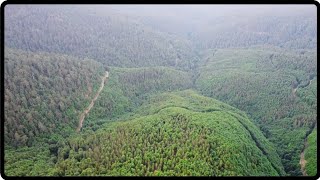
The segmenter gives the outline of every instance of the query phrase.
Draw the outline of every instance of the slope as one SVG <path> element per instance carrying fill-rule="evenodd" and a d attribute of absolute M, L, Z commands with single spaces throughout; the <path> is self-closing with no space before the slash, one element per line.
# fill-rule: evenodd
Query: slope
<path fill-rule="evenodd" d="M 77 110 L 75 111 L 61 111 L 61 116 L 69 118 L 69 122 L 63 122 L 64 119 L 57 117 L 51 120 L 48 116 L 52 110 L 61 110 L 55 106 L 41 106 L 44 110 L 41 119 L 35 118 L 32 121 L 39 121 L 47 126 L 47 123 L 52 123 L 57 127 L 48 132 L 42 132 L 29 139 L 26 147 L 24 143 L 17 144 L 17 148 L 11 146 L 12 141 L 14 146 L 16 140 L 7 135 L 5 138 L 7 142 L 5 148 L 5 175 L 32 176 L 47 175 L 54 172 L 54 166 L 57 161 L 58 154 L 64 151 L 61 147 L 65 146 L 66 140 L 69 136 L 78 136 L 75 130 L 81 114 L 95 97 L 97 98 L 88 115 L 86 115 L 83 124 L 84 132 L 91 132 L 97 130 L 105 122 L 122 120 L 119 117 L 125 116 L 136 107 L 140 105 L 145 98 L 154 93 L 166 91 L 171 91 L 189 88 L 192 84 L 189 74 L 185 72 L 166 67 L 142 68 L 123 68 L 109 67 L 105 69 L 110 72 L 107 85 L 101 89 L 101 78 L 104 71 L 103 66 L 95 61 L 78 59 L 68 56 L 49 53 L 29 53 L 17 50 L 9 49 L 5 56 L 12 60 L 6 63 L 6 82 L 11 82 L 10 86 L 6 84 L 7 93 L 11 92 L 11 86 L 16 89 L 17 83 L 12 83 L 23 77 L 17 78 L 13 75 L 15 71 L 12 67 L 23 70 L 30 68 L 34 71 L 21 72 L 29 83 L 36 83 L 27 73 L 35 73 L 34 78 L 39 79 L 49 73 L 51 78 L 47 78 L 48 84 L 39 83 L 48 96 L 44 97 L 45 93 L 41 93 L 41 89 L 36 86 L 32 86 L 31 90 L 36 92 L 39 98 L 49 98 L 43 100 L 53 100 L 49 93 L 57 91 L 62 93 L 67 88 L 73 88 L 62 95 L 59 92 L 54 95 L 62 98 L 55 101 L 58 104 L 62 103 L 71 104 L 65 109 Z M 57 78 L 62 80 L 67 79 L 69 84 L 51 83 L 49 83 Z M 37 132 L 37 127 L 30 126 L 27 130 L 31 132 Z M 68 77 L 68 73 L 76 75 L 76 79 Z M 29 123 L 24 118 L 20 119 L 22 124 Z M 26 106 L 29 110 L 33 110 L 33 106 Z M 78 86 L 77 82 L 82 83 L 86 86 Z M 6 112 L 6 117 L 12 118 L 12 113 L 7 115 Z M 94 78 L 90 79 L 91 73 L 94 73 Z M 61 65 L 54 69 L 52 68 L 57 64 Z M 25 110 L 20 114 L 23 118 Z M 76 64 L 82 65 L 81 70 Z M 101 90 L 100 94 L 96 97 L 97 92 Z M 30 91 L 25 91 L 26 97 Z M 64 71 L 61 76 L 59 70 Z M 33 63 L 24 65 L 29 61 Z M 13 55 L 19 55 L 12 59 Z M 7 102 L 12 105 L 15 102 Z M 23 68 L 17 65 L 18 62 Z M 6 110 L 11 111 L 12 107 Z M 33 70 L 34 65 L 37 70 Z M 35 66 L 41 63 L 41 66 Z M 80 101 L 74 101 L 75 98 Z M 32 98 L 27 100 L 32 101 Z"/>
<path fill-rule="evenodd" d="M 285 175 L 279 158 L 272 146 L 253 124 L 249 120 L 244 113 L 232 107 L 213 99 L 200 96 L 191 90 L 178 92 L 161 94 L 153 96 L 145 102 L 130 121 L 107 123 L 93 134 L 89 132 L 70 138 L 61 149 L 54 170 L 51 171 L 52 175 L 84 175 L 88 176 L 99 175 L 159 175 L 163 176 L 182 175 L 207 175 L 220 176 L 235 175 L 254 176 L 269 175 L 274 176 Z"/>
<path fill-rule="evenodd" d="M 108 79 L 108 73 L 109 75 L 108 71 L 106 71 L 104 76 L 102 77 L 101 84 L 96 94 L 89 105 L 80 116 L 79 124 L 76 130 L 78 133 L 81 129 L 83 124 L 84 119 L 94 105 L 95 102 L 99 96 L 104 87 L 104 85 L 106 81 L 107 77 Z"/>
<path fill-rule="evenodd" d="M 84 122 L 84 130 L 87 127 L 94 130 L 98 129 L 101 124 L 105 122 L 106 119 L 113 120 L 120 118 L 123 119 L 123 116 L 129 116 L 134 113 L 135 108 L 139 107 L 143 101 L 149 96 L 160 92 L 180 90 L 186 89 L 192 87 L 191 75 L 185 72 L 166 67 L 138 68 L 122 68 L 110 67 L 109 70 L 110 77 L 108 80 L 108 85 L 104 87 L 91 111 Z M 130 115 L 126 114 L 130 112 Z"/>
<path fill-rule="evenodd" d="M 6 15 L 5 22 L 5 46 L 31 51 L 42 51 L 67 54 L 77 57 L 84 57 L 94 59 L 108 66 L 129 67 L 164 66 L 176 67 L 183 70 L 192 69 L 197 58 L 195 53 L 191 46 L 190 42 L 182 38 L 162 32 L 160 32 L 131 18 L 108 9 L 103 11 L 99 7 L 91 8 L 87 6 L 75 5 L 68 6 L 24 5 L 7 5 L 5 11 Z"/>
<path fill-rule="evenodd" d="M 168 5 L 138 5 L 134 6 L 128 5 L 118 6 L 113 4 L 109 7 L 120 13 L 139 19 L 140 22 L 166 33 L 171 33 L 184 38 L 188 39 L 193 42 L 194 46 L 200 50 L 204 50 L 214 48 L 247 47 L 254 45 L 272 45 L 280 47 L 284 47 L 290 49 L 315 49 L 317 41 L 316 38 L 317 29 L 316 8 L 314 5 L 291 5 L 276 6 L 278 5 L 252 5 L 248 6 L 226 5 L 184 5 L 180 6 Z"/>
<path fill-rule="evenodd" d="M 221 49 L 208 51 L 199 70 L 199 77 L 196 81 L 197 89 L 204 95 L 216 98 L 247 112 L 254 121 L 261 129 L 267 138 L 274 143 L 281 158 L 287 173 L 294 175 L 301 175 L 299 162 L 305 136 L 309 130 L 313 128 L 317 120 L 316 90 L 317 84 L 316 79 L 317 71 L 316 55 L 315 51 L 300 51 L 296 52 L 270 47 L 252 47 L 249 49 Z"/>
<path fill-rule="evenodd" d="M 317 173 L 317 130 L 316 127 L 308 137 L 307 136 L 306 142 L 306 146 L 304 150 L 304 158 L 306 163 L 304 167 L 304 169 L 307 175 L 310 176 L 315 176 Z"/>
<path fill-rule="evenodd" d="M 6 49 L 5 54 L 5 75 L 4 88 L 5 98 L 5 108 L 4 137 L 6 145 L 20 146 L 27 145 L 31 146 L 35 137 L 48 134 L 60 132 L 61 133 L 69 128 L 74 129 L 77 125 L 80 113 L 87 106 L 94 95 L 99 85 L 101 75 L 103 72 L 103 66 L 98 62 L 86 59 L 79 59 L 64 55 L 44 53 L 34 53 L 11 49 Z"/>

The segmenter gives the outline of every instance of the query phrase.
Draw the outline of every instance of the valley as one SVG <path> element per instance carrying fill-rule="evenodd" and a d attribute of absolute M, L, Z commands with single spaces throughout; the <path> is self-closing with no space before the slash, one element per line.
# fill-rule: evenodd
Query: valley
<path fill-rule="evenodd" d="M 296 92 L 299 86 L 299 84 L 298 84 L 293 88 L 292 92 L 294 97 L 296 97 Z M 310 85 L 311 85 L 311 83 L 313 79 L 309 79 L 309 81 L 307 85 L 303 87 L 300 88 L 304 88 Z"/>
<path fill-rule="evenodd" d="M 106 71 L 104 76 L 103 76 L 101 84 L 99 89 L 97 93 L 92 100 L 90 104 L 84 111 L 80 116 L 79 124 L 76 131 L 78 132 L 80 131 L 83 124 L 83 122 L 85 118 L 85 116 L 89 113 L 91 109 L 94 105 L 95 100 L 96 101 L 106 82 L 106 80 L 109 76 L 109 75 L 108 71 Z"/>
<path fill-rule="evenodd" d="M 89 5 L 7 5 L 5 11 L 4 92 L 5 96 L 4 147 L 4 172 L 6 176 L 266 176 L 315 176 L 317 172 L 317 34 L 316 11 L 308 5 L 297 5 L 286 9 L 276 6 L 193 6 L 103 5 L 99 6 Z"/>

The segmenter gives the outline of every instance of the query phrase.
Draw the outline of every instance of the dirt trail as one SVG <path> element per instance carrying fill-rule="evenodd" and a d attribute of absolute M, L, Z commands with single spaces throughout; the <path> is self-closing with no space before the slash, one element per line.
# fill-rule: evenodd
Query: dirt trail
<path fill-rule="evenodd" d="M 300 161 L 299 163 L 301 167 L 301 171 L 303 175 L 304 176 L 308 176 L 306 172 L 305 168 L 307 161 L 305 159 L 305 150 L 307 147 L 308 146 L 307 141 L 308 135 L 307 135 L 304 141 L 304 145 L 303 150 L 300 155 Z M 294 97 L 296 97 L 296 93 L 298 86 L 298 84 L 294 89 L 293 87 L 292 93 Z M 304 88 L 311 85 L 313 78 L 308 80 L 310 81 L 309 82 Z M 311 130 L 310 134 L 312 132 Z"/>
<path fill-rule="evenodd" d="M 92 88 L 90 84 L 88 87 L 88 91 L 85 95 L 85 98 L 89 98 L 89 96 L 92 92 Z M 87 82 L 87 84 L 88 84 L 88 83 Z"/>
<path fill-rule="evenodd" d="M 82 126 L 85 116 L 89 113 L 91 109 L 94 105 L 95 100 L 96 101 L 104 86 L 105 82 L 109 75 L 108 71 L 106 71 L 105 74 L 102 79 L 101 85 L 98 91 L 92 100 L 90 104 L 84 111 L 81 115 L 80 117 L 79 124 L 76 130 L 78 133 L 81 130 Z"/>
<path fill-rule="evenodd" d="M 306 161 L 304 156 L 305 150 L 307 147 L 307 139 L 306 137 L 304 144 L 304 148 L 300 156 L 300 160 L 299 164 L 301 165 L 301 170 L 303 174 L 303 176 L 307 176 L 307 174 L 305 168 L 307 161 Z"/>
<path fill-rule="evenodd" d="M 296 86 L 292 91 L 293 96 L 296 97 L 296 93 L 298 86 L 297 84 L 297 88 Z M 304 88 L 310 85 L 311 85 L 311 83 L 313 79 L 310 79 L 308 85 L 304 87 Z"/>
<path fill-rule="evenodd" d="M 296 95 L 297 87 L 293 89 L 292 92 L 294 97 L 296 97 Z"/>

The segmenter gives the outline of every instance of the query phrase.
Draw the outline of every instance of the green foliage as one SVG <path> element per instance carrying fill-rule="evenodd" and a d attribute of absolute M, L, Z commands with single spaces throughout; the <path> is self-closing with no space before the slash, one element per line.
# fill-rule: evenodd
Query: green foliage
<path fill-rule="evenodd" d="M 197 89 L 203 94 L 212 97 L 216 98 L 247 112 L 268 138 L 274 143 L 288 173 L 292 175 L 296 175 L 300 174 L 299 159 L 299 154 L 303 146 L 303 140 L 307 131 L 315 125 L 316 121 L 316 90 L 317 84 L 316 79 L 317 71 L 316 55 L 314 51 L 306 51 L 296 52 L 288 51 L 284 52 L 282 49 L 276 48 L 262 49 L 258 47 L 247 49 L 224 49 L 207 52 L 205 59 L 199 69 L 199 77 L 196 82 Z"/>
<path fill-rule="evenodd" d="M 204 50 L 212 48 L 249 47 L 253 45 L 271 45 L 293 49 L 307 49 L 311 48 L 315 49 L 317 46 L 317 25 L 316 10 L 312 5 L 308 6 L 262 6 L 258 5 L 242 6 L 187 6 L 173 6 L 169 5 L 155 6 L 132 6 L 113 6 L 117 11 L 134 18 L 138 17 L 140 22 L 159 30 L 173 34 L 179 35 L 192 41 L 196 48 Z"/>
<path fill-rule="evenodd" d="M 101 13 L 96 14 L 99 8 L 90 9 L 85 7 L 47 6 L 22 6 L 7 6 L 6 11 L 5 41 L 7 47 L 21 49 L 31 51 L 43 51 L 57 53 L 63 53 L 77 57 L 94 59 L 108 66 L 130 67 L 161 66 L 165 66 L 178 67 L 182 69 L 192 69 L 194 65 L 194 61 L 198 58 L 191 47 L 191 43 L 186 40 L 173 35 L 157 31 L 136 21 L 120 15 L 110 9 Z M 23 31 L 16 31 L 19 29 L 23 29 Z"/>
<path fill-rule="evenodd" d="M 5 87 L 4 91 L 5 95 L 5 118 L 4 129 L 5 143 L 14 146 L 27 145 L 31 145 L 34 138 L 44 134 L 50 134 L 56 132 L 59 126 L 69 126 L 73 128 L 77 126 L 80 112 L 85 108 L 93 96 L 100 81 L 103 70 L 101 64 L 91 60 L 84 60 L 76 59 L 70 56 L 44 53 L 33 53 L 10 49 L 6 49 L 5 54 Z"/>
<path fill-rule="evenodd" d="M 308 176 L 315 176 L 317 173 L 317 129 L 314 129 L 310 135 L 308 136 L 307 141 L 307 147 L 305 150 L 305 158 L 307 162 L 306 163 L 306 172 Z"/>
<path fill-rule="evenodd" d="M 259 176 L 300 175 L 299 156 L 304 147 L 303 142 L 307 136 L 305 153 L 307 175 L 316 174 L 317 75 L 316 48 L 316 11 L 304 6 L 293 6 L 289 9 L 273 7 L 244 7 L 164 6 L 159 7 L 131 6 L 40 6 L 6 5 L 5 16 L 5 102 L 4 138 L 5 142 L 5 175 L 50 176 L 132 175 L 145 176 L 202 175 L 225 176 Z M 102 91 L 83 123 L 83 131 L 76 133 L 79 116 L 90 103 L 99 88 L 103 72 L 108 70 L 109 76 Z M 189 88 L 194 88 L 207 97 L 195 93 Z"/>
<path fill-rule="evenodd" d="M 89 132 L 68 139 L 68 146 L 64 148 L 69 150 L 69 155 L 66 159 L 61 152 L 56 166 L 58 174 L 70 176 L 77 174 L 86 175 L 111 175 L 116 176 L 120 175 L 151 176 L 157 175 L 166 176 L 189 175 L 222 176 L 249 175 L 269 175 L 273 176 L 284 175 L 284 171 L 280 160 L 272 146 L 246 116 L 243 112 L 213 99 L 200 96 L 192 91 L 184 91 L 173 93 L 166 93 L 154 96 L 139 109 L 137 114 L 149 114 L 147 115 L 138 115 L 130 121 L 109 123 L 105 127 L 98 130 L 93 134 Z M 184 103 L 192 104 L 188 110 L 180 106 Z M 160 99 L 159 104 L 149 103 Z M 148 106 L 151 110 L 143 108 Z"/>
<path fill-rule="evenodd" d="M 94 106 L 86 118 L 84 127 L 88 126 L 93 127 L 96 121 L 102 118 L 114 119 L 128 112 L 131 112 L 138 106 L 151 94 L 167 91 L 181 90 L 189 88 L 192 86 L 191 77 L 188 73 L 170 68 L 165 67 L 143 68 L 119 68 L 114 67 L 110 68 L 109 77 L 105 87 L 100 94 Z"/>
<path fill-rule="evenodd" d="M 229 10 L 229 13 L 224 12 L 219 14 L 219 17 L 214 17 L 210 24 L 206 23 L 202 26 L 198 26 L 200 32 L 195 34 L 190 38 L 196 45 L 202 49 L 219 48 L 246 47 L 250 47 L 256 45 L 269 45 L 281 47 L 288 49 L 316 49 L 317 40 L 316 39 L 316 11 L 309 9 L 304 9 L 296 10 L 293 8 L 279 9 L 269 7 L 269 10 L 263 9 L 261 6 L 256 8 L 252 7 L 244 12 L 240 10 Z M 282 12 L 290 9 L 289 12 Z"/>
<path fill-rule="evenodd" d="M 54 167 L 54 157 L 50 157 L 50 153 L 47 147 L 45 146 L 41 146 L 39 147 L 22 147 L 17 150 L 13 149 L 6 149 L 5 152 L 5 175 L 10 176 L 45 176 L 49 174 L 49 173 L 52 169 L 50 168 Z"/>

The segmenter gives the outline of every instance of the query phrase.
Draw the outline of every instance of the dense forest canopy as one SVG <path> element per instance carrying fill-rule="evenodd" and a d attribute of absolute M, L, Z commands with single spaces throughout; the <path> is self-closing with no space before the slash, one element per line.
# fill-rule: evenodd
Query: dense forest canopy
<path fill-rule="evenodd" d="M 171 66 L 183 69 L 188 69 L 193 68 L 196 58 L 196 54 L 191 47 L 191 43 L 187 40 L 162 32 L 154 30 L 140 23 L 125 16 L 120 16 L 115 13 L 107 11 L 102 16 L 91 13 L 82 9 L 72 8 L 63 9 L 65 6 L 60 7 L 42 6 L 32 6 L 31 12 L 28 7 L 12 6 L 8 6 L 6 12 L 5 27 L 5 38 L 7 46 L 35 52 L 36 51 L 43 51 L 68 54 L 78 57 L 92 58 L 101 62 L 109 66 L 130 67 L 159 66 Z M 24 31 L 19 31 L 19 29 L 24 29 Z"/>
<path fill-rule="evenodd" d="M 4 36 L 5 45 L 4 72 L 5 117 L 3 134 L 5 142 L 4 173 L 8 176 L 116 176 L 120 175 L 133 176 L 293 176 L 301 175 L 314 176 L 317 172 L 317 32 L 316 6 L 311 5 L 101 5 L 6 5 L 5 9 Z"/>
<path fill-rule="evenodd" d="M 101 64 L 93 60 L 79 59 L 64 55 L 60 55 L 45 53 L 37 53 L 37 54 L 10 49 L 6 49 L 5 54 L 6 54 L 5 79 L 5 108 L 6 122 L 4 128 L 5 142 L 16 146 L 20 145 L 32 144 L 33 137 L 46 132 L 51 133 L 61 126 L 69 125 L 74 126 L 77 122 L 77 117 L 79 113 L 86 105 L 91 98 L 102 73 L 102 69 Z"/>
<path fill-rule="evenodd" d="M 282 157 L 287 171 L 294 172 L 299 165 L 299 156 L 307 130 L 314 128 L 317 121 L 316 87 L 317 83 L 315 77 L 316 73 L 316 55 L 314 51 L 304 53 L 288 51 L 284 52 L 277 49 L 257 48 L 249 49 L 233 49 L 219 50 L 212 52 L 208 52 L 207 63 L 199 69 L 200 74 L 197 80 L 196 85 L 202 94 L 219 99 L 247 112 L 270 140 L 278 147 L 278 153 Z M 295 138 L 290 137 L 295 133 Z M 289 147 L 287 146 L 294 144 L 294 146 Z"/>
<path fill-rule="evenodd" d="M 114 11 L 135 17 L 154 28 L 166 32 L 181 35 L 190 40 L 198 47 L 202 49 L 214 48 L 240 47 L 263 44 L 269 44 L 289 48 L 316 48 L 316 7 L 305 5 L 290 5 L 284 6 L 266 5 L 262 6 L 258 5 L 240 5 L 242 6 L 230 5 L 226 6 L 222 5 L 216 5 L 212 6 L 204 5 L 166 5 L 152 6 L 146 5 L 139 8 L 128 5 L 122 6 L 111 6 L 110 8 Z"/>

